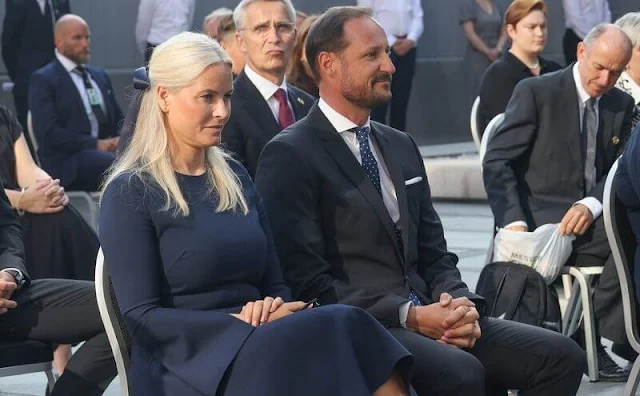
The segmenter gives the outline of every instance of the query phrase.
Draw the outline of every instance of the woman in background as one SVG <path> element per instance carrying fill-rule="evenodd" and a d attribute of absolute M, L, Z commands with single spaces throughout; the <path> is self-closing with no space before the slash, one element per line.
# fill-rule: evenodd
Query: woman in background
<path fill-rule="evenodd" d="M 625 70 L 619 78 L 616 84 L 617 88 L 627 93 L 633 97 L 635 105 L 634 110 L 633 127 L 640 122 L 640 12 L 632 12 L 626 14 L 615 22 L 629 37 L 632 43 L 632 57 Z"/>
<path fill-rule="evenodd" d="M 505 14 L 504 23 L 505 29 L 511 41 L 511 47 L 504 55 L 489 66 L 484 75 L 480 89 L 480 104 L 478 112 L 479 128 L 481 134 L 490 121 L 497 115 L 504 112 L 517 83 L 525 78 L 532 77 L 562 69 L 558 63 L 544 59 L 540 55 L 544 50 L 547 40 L 547 9 L 544 0 L 515 0 L 510 5 Z"/>
<path fill-rule="evenodd" d="M 315 97 L 319 97 L 318 87 L 307 60 L 305 48 L 306 44 L 306 39 L 312 24 L 318 17 L 318 15 L 311 15 L 304 20 L 298 29 L 297 37 L 297 41 L 294 47 L 291 59 L 288 66 L 287 77 L 287 81 Z"/>

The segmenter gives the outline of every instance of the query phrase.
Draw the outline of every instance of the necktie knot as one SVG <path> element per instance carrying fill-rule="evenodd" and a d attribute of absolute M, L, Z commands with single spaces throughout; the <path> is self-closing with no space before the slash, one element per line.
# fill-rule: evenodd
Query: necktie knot
<path fill-rule="evenodd" d="M 286 93 L 283 88 L 278 88 L 276 92 L 274 93 L 274 97 L 275 97 L 281 105 L 283 102 L 286 103 Z"/>
<path fill-rule="evenodd" d="M 596 102 L 597 102 L 597 98 L 595 98 L 591 97 L 591 98 L 587 100 L 586 104 L 586 108 L 587 108 L 590 110 L 595 110 Z"/>
<path fill-rule="evenodd" d="M 369 138 L 370 132 L 370 128 L 365 126 L 365 127 L 356 128 L 355 131 L 358 142 L 367 142 Z"/>

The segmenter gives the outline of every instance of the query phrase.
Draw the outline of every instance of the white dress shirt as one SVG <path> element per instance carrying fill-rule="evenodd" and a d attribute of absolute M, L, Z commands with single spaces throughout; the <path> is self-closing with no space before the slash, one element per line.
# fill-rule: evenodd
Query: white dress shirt
<path fill-rule="evenodd" d="M 632 97 L 636 105 L 640 104 L 640 86 L 630 77 L 626 71 L 623 72 L 617 81 L 615 86 L 619 89 L 628 94 Z"/>
<path fill-rule="evenodd" d="M 573 30 L 580 39 L 583 39 L 590 30 L 595 26 L 601 23 L 610 23 L 612 16 L 608 0 L 563 0 L 562 3 L 564 11 L 565 21 L 565 27 Z"/>
<path fill-rule="evenodd" d="M 357 0 L 357 5 L 371 8 L 373 12 L 373 18 L 378 21 L 385 31 L 390 46 L 393 46 L 397 38 L 403 36 L 417 43 L 424 29 L 423 20 L 423 10 L 420 0 Z"/>
<path fill-rule="evenodd" d="M 91 134 L 94 138 L 98 138 L 99 126 L 98 121 L 93 112 L 86 90 L 83 79 L 79 73 L 73 71 L 78 65 L 74 62 L 57 51 L 55 49 L 55 56 L 69 74 L 80 95 L 84 105 L 85 110 L 91 126 Z M 91 84 L 98 96 L 101 107 L 106 115 L 107 113 L 102 92 L 90 73 L 88 73 Z"/>
<path fill-rule="evenodd" d="M 135 33 L 137 44 L 143 56 L 146 49 L 147 43 L 158 45 L 175 35 L 191 29 L 195 10 L 195 0 L 140 0 Z"/>
<path fill-rule="evenodd" d="M 288 91 L 285 77 L 279 86 L 267 79 L 263 77 L 256 72 L 247 64 L 244 69 L 244 71 L 247 77 L 256 87 L 269 106 L 277 122 L 280 106 L 279 102 L 274 95 L 278 89 L 284 89 L 289 107 L 295 122 L 295 114 L 291 103 L 288 97 Z"/>
<path fill-rule="evenodd" d="M 321 97 L 318 103 L 318 107 L 323 113 L 334 128 L 340 135 L 358 162 L 362 165 L 362 159 L 359 144 L 357 141 L 356 134 L 352 129 L 360 127 L 329 106 Z M 378 165 L 383 201 L 393 222 L 397 224 L 400 218 L 399 209 L 395 188 L 385 163 L 382 159 L 374 139 L 369 139 L 369 147 Z M 408 301 L 399 307 L 399 316 L 401 325 L 405 327 L 409 309 L 412 305 L 411 301 Z M 368 118 L 366 122 L 362 127 L 370 127 L 370 121 Z"/>

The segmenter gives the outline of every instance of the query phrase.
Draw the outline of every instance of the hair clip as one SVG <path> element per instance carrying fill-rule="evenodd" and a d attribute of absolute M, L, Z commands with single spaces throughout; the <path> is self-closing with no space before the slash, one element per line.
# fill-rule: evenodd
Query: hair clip
<path fill-rule="evenodd" d="M 133 76 L 133 87 L 137 90 L 146 90 L 150 88 L 150 83 L 146 67 L 139 67 L 134 71 Z"/>

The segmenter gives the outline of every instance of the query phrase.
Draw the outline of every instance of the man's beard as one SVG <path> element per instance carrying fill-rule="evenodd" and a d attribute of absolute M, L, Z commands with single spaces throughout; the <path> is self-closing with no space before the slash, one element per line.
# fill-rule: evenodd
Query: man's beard
<path fill-rule="evenodd" d="M 360 107 L 372 110 L 388 102 L 391 98 L 391 94 L 390 90 L 383 94 L 379 93 L 375 90 L 375 84 L 378 82 L 386 82 L 391 83 L 391 74 L 383 74 L 376 76 L 372 82 L 372 87 L 367 86 L 369 85 L 357 87 L 349 77 L 350 75 L 348 72 L 344 74 L 347 78 L 341 86 L 341 93 L 344 98 L 357 105 Z"/>

